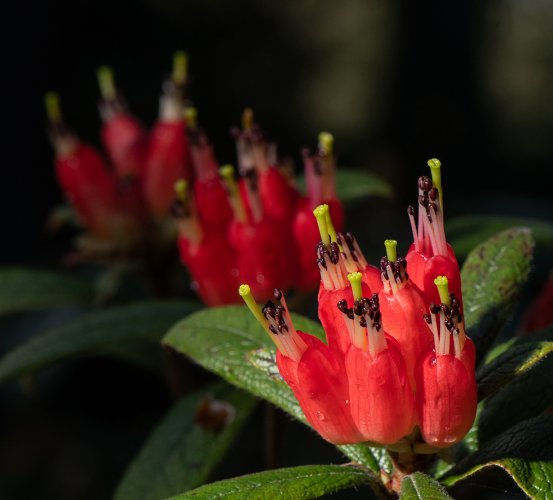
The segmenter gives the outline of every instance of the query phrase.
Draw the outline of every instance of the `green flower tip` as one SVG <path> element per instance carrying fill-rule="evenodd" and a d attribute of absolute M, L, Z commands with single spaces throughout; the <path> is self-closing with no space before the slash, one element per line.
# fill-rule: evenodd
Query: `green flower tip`
<path fill-rule="evenodd" d="M 234 168 L 231 164 L 227 164 L 225 165 L 224 165 L 219 168 L 219 172 L 220 176 L 224 178 L 226 180 L 235 178 L 234 177 Z"/>
<path fill-rule="evenodd" d="M 445 276 L 437 276 L 434 281 L 434 283 L 437 287 L 441 302 L 446 305 L 450 307 L 450 301 L 448 283 L 448 278 Z"/>
<path fill-rule="evenodd" d="M 252 108 L 248 107 L 244 109 L 242 116 L 242 129 L 245 131 L 251 130 L 253 126 L 254 122 L 254 114 Z"/>
<path fill-rule="evenodd" d="M 348 273 L 347 277 L 351 285 L 353 294 L 355 300 L 358 300 L 362 298 L 362 273 L 358 272 Z"/>
<path fill-rule="evenodd" d="M 116 90 L 115 86 L 113 70 L 110 66 L 100 66 L 97 71 L 97 76 L 101 94 L 104 99 L 112 99 L 116 97 Z"/>
<path fill-rule="evenodd" d="M 329 208 L 327 204 L 323 204 L 316 207 L 313 211 L 313 213 L 316 218 L 317 223 L 321 239 L 324 245 L 328 247 L 331 241 L 329 231 L 328 225 L 327 221 L 329 220 Z"/>
<path fill-rule="evenodd" d="M 178 199 L 183 202 L 185 201 L 188 187 L 188 183 L 186 179 L 178 179 L 174 184 L 174 190 L 176 194 Z"/>
<path fill-rule="evenodd" d="M 251 290 L 249 285 L 247 284 L 241 284 L 238 290 L 239 295 L 244 298 L 245 297 L 251 295 Z"/>
<path fill-rule="evenodd" d="M 334 139 L 333 135 L 327 132 L 320 132 L 318 137 L 319 147 L 320 151 L 325 155 L 330 155 L 333 151 L 333 145 Z"/>
<path fill-rule="evenodd" d="M 62 118 L 60 100 L 59 95 L 55 92 L 51 91 L 45 94 L 44 99 L 46 111 L 48 117 L 51 122 L 56 122 L 61 121 Z"/>
<path fill-rule="evenodd" d="M 180 85 L 185 84 L 187 79 L 188 63 L 188 56 L 186 52 L 182 51 L 176 51 L 173 56 L 173 69 L 172 78 L 175 84 Z"/>
<path fill-rule="evenodd" d="M 397 241 L 395 240 L 388 239 L 384 241 L 384 244 L 386 249 L 387 257 L 390 262 L 395 262 L 397 259 Z"/>
<path fill-rule="evenodd" d="M 427 165 L 433 170 L 436 169 L 440 169 L 441 165 L 441 161 L 436 158 L 432 158 L 427 161 Z"/>
<path fill-rule="evenodd" d="M 198 116 L 197 109 L 194 107 L 187 107 L 184 112 L 185 122 L 186 120 L 187 127 L 191 129 L 195 129 L 197 126 L 197 114 Z"/>

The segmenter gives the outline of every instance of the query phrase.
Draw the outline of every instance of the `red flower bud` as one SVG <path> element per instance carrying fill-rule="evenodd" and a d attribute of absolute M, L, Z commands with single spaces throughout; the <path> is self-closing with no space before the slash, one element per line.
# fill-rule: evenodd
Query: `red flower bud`
<path fill-rule="evenodd" d="M 348 385 L 344 365 L 339 357 L 316 337 L 295 330 L 282 293 L 276 289 L 274 297 L 276 304 L 270 301 L 266 304 L 261 313 L 254 301 L 248 286 L 243 284 L 240 288 L 240 294 L 277 346 L 277 364 L 281 375 L 291 388 L 306 418 L 313 428 L 326 440 L 335 444 L 346 444 L 359 442 L 363 440 L 354 423 L 349 408 Z"/>
<path fill-rule="evenodd" d="M 120 178 L 141 178 L 144 160 L 146 140 L 146 132 L 138 120 L 128 113 L 123 97 L 116 89 L 111 68 L 105 66 L 98 69 L 98 78 L 102 95 L 99 105 L 99 109 L 103 122 L 101 133 L 102 142 L 110 160 L 115 168 L 116 175 Z"/>
<path fill-rule="evenodd" d="M 415 380 L 414 373 L 416 361 L 422 352 L 432 341 L 432 335 L 423 318 L 427 308 L 422 294 L 417 287 L 412 284 L 407 275 L 408 266 L 405 259 L 401 257 L 397 258 L 395 247 L 398 243 L 394 240 L 385 240 L 388 256 L 381 259 L 382 281 L 385 287 L 379 292 L 380 306 L 383 316 L 386 320 L 386 330 L 398 343 L 407 368 L 407 374 L 413 390 L 415 389 Z"/>
<path fill-rule="evenodd" d="M 436 447 L 447 447 L 461 440 L 472 426 L 476 414 L 477 396 L 474 373 L 475 359 L 475 351 L 472 342 L 466 335 L 463 322 L 460 303 L 454 294 L 449 295 L 447 288 L 447 278 L 440 277 L 435 280 L 441 289 L 439 294 L 447 302 L 437 306 L 431 306 L 430 313 L 426 318 L 435 340 L 421 355 L 417 363 L 415 376 L 417 385 L 417 409 L 419 424 L 423 438 L 429 444 Z"/>
<path fill-rule="evenodd" d="M 443 194 L 441 184 L 440 162 L 436 159 L 427 161 L 432 173 L 432 180 L 424 176 L 419 178 L 418 185 L 418 221 L 415 223 L 415 211 L 413 207 L 408 207 L 408 213 L 413 234 L 414 242 L 406 256 L 412 281 L 423 291 L 428 302 L 438 302 L 439 298 L 433 281 L 436 276 L 443 275 L 448 277 L 451 289 L 462 301 L 460 274 L 458 264 L 453 250 L 446 240 L 444 227 L 443 210 Z"/>

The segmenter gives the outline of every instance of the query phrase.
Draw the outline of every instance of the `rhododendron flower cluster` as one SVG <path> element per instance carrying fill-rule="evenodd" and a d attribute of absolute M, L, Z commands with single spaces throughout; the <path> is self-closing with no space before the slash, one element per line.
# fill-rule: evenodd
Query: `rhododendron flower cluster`
<path fill-rule="evenodd" d="M 335 190 L 335 159 L 332 134 L 320 133 L 317 151 L 312 155 L 306 150 L 302 153 L 306 176 L 307 195 L 300 193 L 288 168 L 279 162 L 275 144 L 267 141 L 261 129 L 254 121 L 251 109 L 244 110 L 241 129 L 232 129 L 237 151 L 237 169 L 230 165 L 220 166 L 208 137 L 197 122 L 197 112 L 186 99 L 187 61 L 185 53 L 175 54 L 173 72 L 163 85 L 158 119 L 149 133 L 129 111 L 122 94 L 116 87 L 111 69 L 103 66 L 98 73 L 101 95 L 99 106 L 102 122 L 101 136 L 108 162 L 91 146 L 81 141 L 64 123 L 57 95 L 50 93 L 46 98 L 52 140 L 56 154 L 56 172 L 60 186 L 96 245 L 127 255 L 148 240 L 177 241 L 181 259 L 191 273 L 194 288 L 207 305 L 231 304 L 238 300 L 235 291 L 239 282 L 248 281 L 258 298 L 269 299 L 275 286 L 287 289 L 314 290 L 319 282 L 319 272 L 311 254 L 320 239 L 317 224 L 312 215 L 313 209 L 322 203 L 328 204 L 338 228 L 343 224 L 343 210 Z"/>
<path fill-rule="evenodd" d="M 295 330 L 283 293 L 276 289 L 273 298 L 260 310 L 249 286 L 244 283 L 238 292 L 277 346 L 277 363 L 280 373 L 295 395 L 309 423 L 327 440 L 336 444 L 368 442 L 395 447 L 404 439 L 417 440 L 418 433 L 431 449 L 447 447 L 460 441 L 472 426 L 476 414 L 475 349 L 464 328 L 460 277 L 455 255 L 445 239 L 439 160 L 429 160 L 434 179 L 422 176 L 419 180 L 418 231 L 413 207 L 408 210 L 415 240 L 406 259 L 397 255 L 397 241 L 386 240 L 386 256 L 382 257 L 378 268 L 368 264 L 353 235 L 336 232 L 326 204 L 314 210 L 321 238 L 315 252 L 320 273 L 319 316 L 326 335 L 326 344 L 315 336 Z"/>

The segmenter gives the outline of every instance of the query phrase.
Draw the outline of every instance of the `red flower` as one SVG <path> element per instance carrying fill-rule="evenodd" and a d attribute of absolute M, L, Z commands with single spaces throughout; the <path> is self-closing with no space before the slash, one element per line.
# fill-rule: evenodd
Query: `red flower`
<path fill-rule="evenodd" d="M 426 319 L 435 340 L 420 357 L 416 366 L 417 400 L 417 409 L 420 429 L 424 440 L 429 444 L 436 447 L 447 447 L 461 440 L 471 427 L 476 414 L 477 394 L 474 374 L 475 364 L 475 351 L 471 340 L 466 336 L 462 314 L 461 304 L 454 294 L 449 294 L 447 277 L 442 276 L 435 279 L 441 300 L 441 306 L 432 305 Z"/>
<path fill-rule="evenodd" d="M 101 131 L 102 142 L 111 162 L 115 168 L 116 175 L 120 178 L 140 178 L 143 170 L 146 140 L 146 131 L 134 116 L 128 112 L 122 95 L 118 93 L 113 80 L 113 76 L 111 68 L 105 66 L 98 69 L 98 76 L 102 97 L 99 103 L 99 108 L 103 123 Z"/>
<path fill-rule="evenodd" d="M 433 180 L 424 176 L 419 178 L 418 185 L 419 190 L 418 203 L 418 222 L 415 224 L 415 212 L 413 207 L 409 207 L 408 212 L 414 240 L 406 256 L 409 267 L 409 273 L 412 280 L 425 294 L 427 300 L 431 302 L 438 302 L 439 298 L 433 282 L 434 278 L 439 275 L 444 275 L 448 277 L 452 291 L 461 298 L 461 280 L 458 264 L 453 250 L 446 240 L 444 228 L 443 209 L 443 196 L 441 184 L 440 162 L 436 159 L 432 159 L 427 162 L 431 169 Z"/>
<path fill-rule="evenodd" d="M 173 197 L 173 186 L 179 179 L 184 178 L 189 181 L 193 178 L 191 159 L 184 116 L 184 104 L 183 89 L 186 82 L 186 78 L 185 57 L 183 53 L 176 53 L 172 79 L 165 83 L 163 94 L 160 100 L 160 117 L 152 129 L 147 150 L 143 185 L 144 195 L 151 213 L 159 218 L 164 218 L 168 216 Z"/>
<path fill-rule="evenodd" d="M 49 93 L 46 97 L 47 112 L 51 123 L 51 138 L 56 154 L 55 162 L 57 178 L 61 188 L 76 212 L 84 226 L 99 239 L 110 240 L 129 229 L 133 223 L 132 219 L 124 215 L 120 209 L 115 180 L 108 170 L 102 158 L 94 148 L 80 141 L 64 124 L 57 94 Z"/>
<path fill-rule="evenodd" d="M 266 304 L 261 313 L 254 300 L 248 285 L 242 285 L 238 291 L 252 312 L 264 327 L 277 347 L 277 363 L 280 373 L 292 390 L 306 418 L 313 428 L 326 440 L 335 444 L 344 444 L 363 441 L 363 437 L 354 423 L 349 408 L 349 402 L 347 378 L 343 364 L 333 351 L 315 337 L 295 330 L 282 292 L 275 290 L 276 305 L 270 301 Z"/>
<path fill-rule="evenodd" d="M 238 272 L 236 268 L 236 255 L 233 248 L 229 247 L 225 232 L 206 230 L 197 214 L 193 193 L 189 192 L 187 183 L 184 179 L 176 183 L 175 188 L 177 196 L 172 206 L 172 213 L 177 218 L 178 232 L 178 246 L 181 259 L 188 269 L 193 279 L 193 286 L 198 294 L 205 303 L 210 306 L 229 304 L 237 301 L 236 292 Z"/>
<path fill-rule="evenodd" d="M 422 293 L 410 280 L 407 274 L 407 263 L 405 259 L 397 256 L 396 251 L 397 242 L 393 240 L 386 240 L 387 257 L 381 258 L 382 281 L 385 287 L 379 292 L 380 306 L 383 315 L 386 319 L 386 331 L 397 341 L 406 365 L 408 377 L 413 389 L 415 389 L 415 380 L 414 373 L 416 361 L 421 353 L 432 340 L 432 336 L 428 329 L 423 317 L 427 309 Z"/>
<path fill-rule="evenodd" d="M 343 208 L 336 194 L 335 179 L 335 157 L 333 153 L 333 135 L 323 131 L 319 136 L 318 153 L 312 156 L 304 149 L 303 156 L 307 189 L 307 196 L 303 197 L 299 202 L 293 224 L 293 232 L 299 254 L 299 265 L 302 270 L 300 288 L 309 290 L 315 287 L 319 281 L 320 277 L 313 260 L 313 250 L 321 239 L 315 221 L 312 217 L 313 209 L 322 204 L 326 204 L 329 208 L 329 212 L 339 232 L 343 229 L 344 213 Z"/>

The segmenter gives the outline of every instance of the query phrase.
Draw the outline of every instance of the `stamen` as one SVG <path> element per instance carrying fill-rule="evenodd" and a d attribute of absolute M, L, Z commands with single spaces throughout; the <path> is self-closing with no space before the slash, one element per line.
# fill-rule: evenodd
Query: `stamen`
<path fill-rule="evenodd" d="M 190 106 L 185 109 L 184 114 L 187 127 L 190 130 L 196 130 L 198 125 L 197 122 L 197 114 L 198 116 L 197 109 L 194 107 Z"/>
<path fill-rule="evenodd" d="M 427 160 L 427 164 L 430 168 L 432 177 L 433 185 L 437 188 L 439 196 L 440 207 L 443 213 L 443 194 L 441 182 L 441 162 L 436 158 Z"/>
<path fill-rule="evenodd" d="M 353 294 L 355 300 L 360 300 L 362 297 L 362 273 L 358 272 L 347 274 L 347 278 L 350 282 Z"/>
<path fill-rule="evenodd" d="M 321 238 L 321 240 L 325 246 L 325 247 L 329 247 L 331 242 L 327 224 L 327 216 L 329 208 L 327 204 L 323 204 L 316 207 L 313 212 L 316 218 L 317 223 Z"/>
<path fill-rule="evenodd" d="M 398 241 L 389 239 L 384 241 L 384 244 L 386 249 L 387 257 L 390 262 L 396 262 L 397 258 L 397 242 Z"/>
<path fill-rule="evenodd" d="M 333 135 L 327 132 L 320 132 L 318 137 L 319 149 L 321 156 L 325 156 L 333 154 L 333 145 L 334 139 Z"/>
<path fill-rule="evenodd" d="M 63 121 L 60 102 L 59 95 L 55 92 L 51 91 L 46 93 L 44 99 L 46 111 L 49 120 L 53 123 L 60 123 Z"/>
<path fill-rule="evenodd" d="M 219 173 L 224 181 L 232 208 L 236 219 L 240 222 L 245 223 L 247 222 L 247 215 L 234 175 L 235 171 L 233 165 L 224 165 L 219 169 Z"/>
<path fill-rule="evenodd" d="M 254 121 L 254 116 L 252 108 L 247 107 L 243 110 L 242 119 L 242 127 L 243 131 L 251 131 L 253 127 Z"/>
<path fill-rule="evenodd" d="M 174 189 L 177 196 L 177 199 L 181 201 L 183 204 L 186 200 L 186 196 L 188 187 L 188 183 L 185 179 L 181 179 L 177 181 L 176 181 L 174 185 Z"/>
<path fill-rule="evenodd" d="M 112 100 L 116 98 L 117 94 L 115 85 L 114 81 L 114 77 L 112 68 L 108 66 L 101 66 L 97 72 L 98 81 L 102 97 L 106 100 Z"/>
<path fill-rule="evenodd" d="M 178 51 L 174 53 L 173 60 L 173 66 L 172 79 L 175 85 L 180 86 L 184 86 L 186 83 L 188 75 L 188 56 L 186 52 L 182 51 Z"/>
<path fill-rule="evenodd" d="M 451 302 L 449 293 L 448 282 L 448 278 L 445 276 L 439 276 L 435 278 L 434 283 L 437 287 L 441 302 L 450 308 Z"/>
<path fill-rule="evenodd" d="M 174 187 L 176 198 L 171 206 L 171 212 L 178 222 L 178 229 L 179 235 L 183 237 L 193 244 L 197 244 L 202 240 L 203 234 L 202 229 L 196 214 L 195 205 L 192 193 L 189 193 L 188 187 L 188 183 L 185 179 L 181 179 L 175 182 Z"/>
<path fill-rule="evenodd" d="M 239 287 L 238 292 L 254 316 L 269 335 L 281 353 L 295 361 L 299 361 L 307 348 L 306 344 L 298 334 L 294 327 L 283 295 L 281 291 L 275 288 L 275 300 L 280 303 L 276 306 L 272 301 L 268 301 L 261 311 L 251 292 L 249 285 L 244 284 Z"/>

